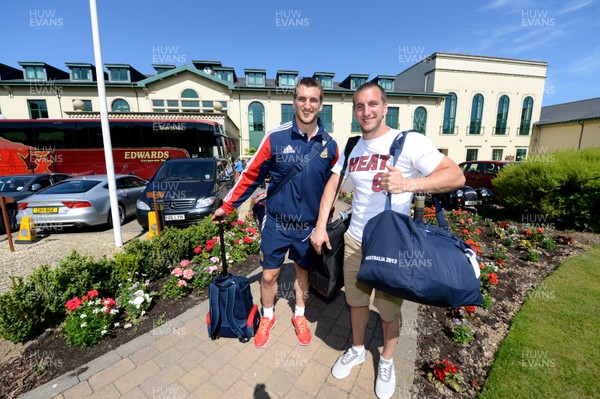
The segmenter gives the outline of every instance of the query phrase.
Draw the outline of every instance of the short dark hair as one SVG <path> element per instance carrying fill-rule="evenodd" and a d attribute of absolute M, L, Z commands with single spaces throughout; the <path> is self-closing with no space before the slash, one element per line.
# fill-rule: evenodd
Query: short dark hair
<path fill-rule="evenodd" d="M 369 88 L 375 88 L 379 89 L 382 102 L 385 104 L 387 103 L 387 96 L 384 89 L 376 83 L 374 82 L 368 82 L 364 83 L 357 89 L 353 95 L 353 107 L 355 104 L 355 100 L 358 93 L 364 90 L 371 89 Z"/>
<path fill-rule="evenodd" d="M 319 80 L 315 78 L 311 77 L 302 77 L 298 82 L 295 89 L 293 98 L 296 99 L 299 85 L 303 85 L 307 87 L 316 87 L 318 88 L 320 92 L 320 97 L 319 95 L 320 102 L 323 102 L 323 88 Z"/>

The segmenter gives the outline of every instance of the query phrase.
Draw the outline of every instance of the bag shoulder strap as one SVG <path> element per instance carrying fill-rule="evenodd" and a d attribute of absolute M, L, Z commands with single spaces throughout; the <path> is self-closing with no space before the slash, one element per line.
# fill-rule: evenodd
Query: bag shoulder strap
<path fill-rule="evenodd" d="M 346 171 L 347 166 L 349 161 L 348 159 L 352 151 L 358 142 L 361 136 L 351 136 L 347 141 L 344 151 L 344 162 L 341 170 L 340 175 L 336 189 L 333 202 L 330 209 L 329 214 L 331 214 L 335 204 L 335 200 L 338 196 L 341 190 L 341 186 L 345 177 Z"/>
<path fill-rule="evenodd" d="M 211 283 L 209 286 L 209 296 L 211 300 L 209 301 L 210 305 L 210 337 L 215 340 L 220 330 L 221 322 L 220 312 L 219 307 L 219 290 L 215 283 Z"/>
<path fill-rule="evenodd" d="M 239 326 L 237 325 L 236 321 L 233 316 L 234 311 L 235 307 L 235 294 L 237 282 L 236 282 L 227 288 L 227 293 L 226 297 L 227 299 L 225 315 L 228 323 L 231 329 L 239 340 L 243 340 L 243 333 Z"/>
<path fill-rule="evenodd" d="M 296 174 L 302 170 L 304 166 L 302 162 L 298 162 L 286 175 L 273 190 L 268 196 L 272 197 L 282 189 Z M 330 138 L 324 145 L 321 143 L 315 143 L 312 148 L 308 158 L 304 164 L 307 164 L 329 144 L 334 138 Z"/>
<path fill-rule="evenodd" d="M 393 158 L 392 164 L 395 165 L 399 158 L 403 150 L 404 145 L 407 134 L 411 132 L 417 132 L 413 130 L 405 131 L 399 133 L 396 137 L 392 143 L 390 147 L 390 153 Z M 386 198 L 385 210 L 391 210 L 391 196 L 392 194 L 388 192 Z"/>

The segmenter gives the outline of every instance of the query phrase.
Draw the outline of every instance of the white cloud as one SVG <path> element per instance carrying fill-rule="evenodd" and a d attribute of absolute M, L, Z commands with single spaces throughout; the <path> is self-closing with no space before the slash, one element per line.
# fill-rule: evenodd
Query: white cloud
<path fill-rule="evenodd" d="M 575 0 L 568 3 L 559 11 L 558 11 L 556 15 L 560 15 L 567 14 L 574 12 L 591 4 L 595 1 L 591 0 L 588 0 L 580 1 Z"/>
<path fill-rule="evenodd" d="M 570 63 L 567 68 L 569 72 L 574 75 L 582 76 L 591 75 L 598 75 L 600 72 L 600 47 L 596 47 L 590 54 L 581 59 L 579 59 Z"/>

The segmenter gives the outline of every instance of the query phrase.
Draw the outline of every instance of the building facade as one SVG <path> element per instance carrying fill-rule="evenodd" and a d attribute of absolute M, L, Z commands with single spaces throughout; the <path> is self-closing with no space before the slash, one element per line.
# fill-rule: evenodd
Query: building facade
<path fill-rule="evenodd" d="M 335 72 L 313 72 L 324 88 L 323 109 L 320 114 L 327 130 L 343 145 L 349 136 L 361 133 L 352 113 L 352 96 L 356 88 L 366 81 L 375 81 L 386 90 L 388 101 L 387 125 L 402 130 L 415 129 L 428 136 L 439 149 L 457 162 L 473 159 L 518 159 L 526 155 L 530 145 L 532 123 L 539 119 L 547 64 L 543 62 L 442 53 L 434 54 L 397 75 L 379 75 L 351 74 L 340 81 L 335 79 Z M 265 69 L 244 69 L 244 76 L 238 76 L 234 68 L 224 66 L 218 61 L 199 60 L 182 66 L 154 64 L 155 74 L 147 77 L 128 64 L 104 64 L 109 117 L 140 117 L 160 120 L 186 118 L 218 120 L 228 132 L 239 136 L 240 153 L 244 154 L 259 145 L 266 132 L 293 118 L 292 100 L 295 84 L 300 77 L 297 70 L 279 70 L 269 79 Z M 0 63 L 0 114 L 10 119 L 98 117 L 100 106 L 97 94 L 95 66 L 84 63 L 66 63 L 66 71 L 41 62 L 20 62 L 20 69 Z"/>

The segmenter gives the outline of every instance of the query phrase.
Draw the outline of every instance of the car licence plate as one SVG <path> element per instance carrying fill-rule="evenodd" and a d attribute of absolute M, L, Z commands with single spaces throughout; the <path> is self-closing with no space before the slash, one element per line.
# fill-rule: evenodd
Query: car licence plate
<path fill-rule="evenodd" d="M 181 214 L 175 214 L 173 215 L 165 215 L 165 221 L 181 220 L 185 220 L 185 215 Z"/>
<path fill-rule="evenodd" d="M 475 205 L 479 205 L 483 202 L 479 200 L 476 201 L 465 201 L 465 205 L 467 206 L 472 205 L 470 206 Z"/>
<path fill-rule="evenodd" d="M 37 208 L 33 208 L 33 213 L 36 214 L 41 214 L 58 213 L 58 207 L 39 207 Z"/>

